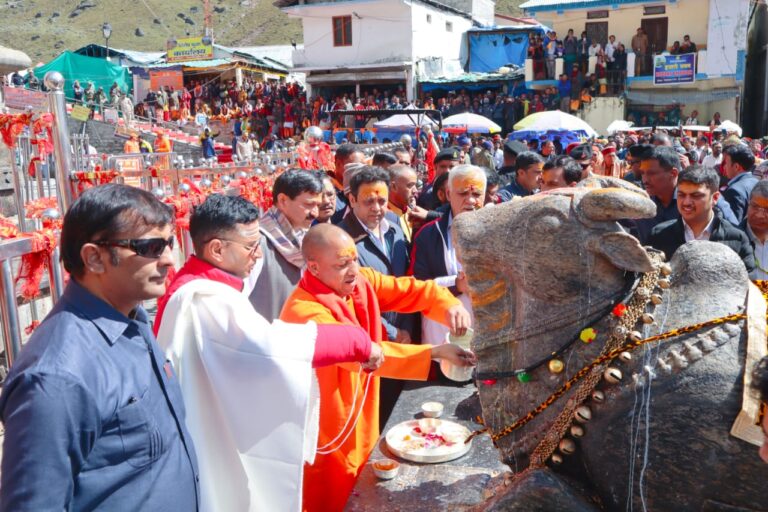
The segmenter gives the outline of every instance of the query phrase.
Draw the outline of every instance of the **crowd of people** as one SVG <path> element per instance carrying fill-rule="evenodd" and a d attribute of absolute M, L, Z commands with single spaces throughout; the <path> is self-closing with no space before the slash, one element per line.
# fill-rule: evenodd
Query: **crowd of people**
<path fill-rule="evenodd" d="M 553 30 L 545 36 L 531 36 L 530 54 L 534 61 L 534 73 L 537 79 L 556 79 L 556 84 L 541 89 L 505 91 L 494 86 L 484 91 L 474 91 L 461 88 L 423 93 L 420 97 L 407 101 L 404 86 L 364 89 L 359 96 L 347 93 L 317 95 L 308 98 L 301 83 L 245 78 L 240 86 L 232 79 L 193 80 L 181 87 L 166 86 L 148 91 L 144 98 L 136 102 L 116 82 L 106 91 L 90 82 L 83 84 L 76 80 L 73 85 L 73 102 L 87 106 L 95 113 L 103 113 L 106 107 L 117 109 L 129 125 L 138 117 L 153 122 L 181 125 L 200 124 L 200 134 L 206 124 L 220 122 L 231 127 L 231 133 L 219 130 L 236 153 L 237 141 L 246 133 L 255 151 L 275 145 L 286 146 L 286 140 L 298 141 L 306 127 L 315 126 L 330 130 L 341 129 L 355 130 L 373 128 L 373 124 L 388 115 L 351 114 L 352 111 L 397 110 L 408 108 L 436 109 L 444 117 L 467 112 L 483 116 L 500 126 L 503 134 L 511 133 L 515 124 L 530 114 L 555 110 L 574 113 L 597 97 L 622 92 L 626 72 L 626 49 L 611 35 L 604 48 L 583 34 L 576 40 L 571 29 L 562 41 Z M 655 126 L 676 123 L 684 120 L 668 118 L 666 112 L 629 114 L 628 119 L 638 126 Z M 564 72 L 555 77 L 553 61 L 539 55 L 550 55 L 552 48 L 557 49 L 553 56 L 564 60 Z M 24 77 L 13 75 L 20 86 L 40 87 L 33 72 Z M 594 54 L 598 60 L 593 72 L 589 72 L 587 61 Z M 687 39 L 676 52 L 696 46 Z M 711 122 L 716 126 L 721 122 L 717 113 Z M 205 115 L 205 121 L 197 120 L 199 114 Z M 345 111 L 345 115 L 334 115 L 335 111 Z"/>
<path fill-rule="evenodd" d="M 427 133 L 429 181 L 413 167 L 422 156 L 409 144 L 371 155 L 355 144 L 341 144 L 335 150 L 332 170 L 287 169 L 274 179 L 272 207 L 263 212 L 244 198 L 213 194 L 192 212 L 188 227 L 194 253 L 172 279 L 173 211 L 149 192 L 123 185 L 105 185 L 85 191 L 65 215 L 61 238 L 62 261 L 72 277 L 63 296 L 20 353 L 0 394 L 0 416 L 5 426 L 0 506 L 3 510 L 112 508 L 244 510 L 249 503 L 260 509 L 342 510 L 398 396 L 397 380 L 441 379 L 436 359 L 467 367 L 476 363 L 473 353 L 445 341 L 449 335 L 462 336 L 474 321 L 469 283 L 450 234 L 455 217 L 575 184 L 597 175 L 626 180 L 645 190 L 658 208 L 654 218 L 625 221 L 625 229 L 669 258 L 688 240 L 707 240 L 727 245 L 739 255 L 751 279 L 768 279 L 768 184 L 762 144 L 715 132 L 713 139 L 678 137 L 659 131 L 564 144 L 559 140 L 504 141 L 461 138 L 442 147 Z M 158 298 L 154 322 L 140 303 Z"/>

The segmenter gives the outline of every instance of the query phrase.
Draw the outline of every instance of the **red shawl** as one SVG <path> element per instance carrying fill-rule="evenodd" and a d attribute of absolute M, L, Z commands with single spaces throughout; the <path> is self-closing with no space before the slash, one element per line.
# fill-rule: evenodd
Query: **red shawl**
<path fill-rule="evenodd" d="M 238 291 L 242 291 L 243 287 L 243 280 L 236 276 L 220 269 L 197 257 L 192 255 L 177 274 L 173 278 L 172 282 L 168 285 L 165 294 L 157 300 L 157 311 L 154 323 L 154 334 L 157 335 L 162 321 L 166 304 L 174 293 L 185 284 L 196 279 L 207 279 L 229 285 Z"/>
<path fill-rule="evenodd" d="M 363 276 L 358 276 L 351 298 L 353 303 L 354 312 L 350 310 L 349 305 L 346 299 L 338 295 L 327 286 L 305 269 L 298 286 L 314 296 L 318 303 L 326 307 L 337 321 L 343 324 L 360 326 L 367 332 L 372 340 L 377 342 L 384 340 L 379 303 L 373 286 Z"/>

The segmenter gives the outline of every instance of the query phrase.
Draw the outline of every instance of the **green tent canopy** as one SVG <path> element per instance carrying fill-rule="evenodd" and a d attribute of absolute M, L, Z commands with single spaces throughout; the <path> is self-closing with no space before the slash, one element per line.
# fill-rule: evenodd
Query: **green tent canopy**
<path fill-rule="evenodd" d="M 104 59 L 87 57 L 69 51 L 65 51 L 53 60 L 42 66 L 34 68 L 35 76 L 42 82 L 46 73 L 50 71 L 58 71 L 65 77 L 65 94 L 68 99 L 73 99 L 73 84 L 75 80 L 79 80 L 81 86 L 85 89 L 88 82 L 93 82 L 95 88 L 102 87 L 107 94 L 115 81 L 124 92 L 129 91 L 132 87 L 131 73 L 127 69 L 109 62 Z"/>

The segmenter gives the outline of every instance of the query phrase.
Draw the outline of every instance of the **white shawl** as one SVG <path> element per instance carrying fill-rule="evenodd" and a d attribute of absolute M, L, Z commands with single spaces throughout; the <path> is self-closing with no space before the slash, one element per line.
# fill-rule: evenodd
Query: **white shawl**
<path fill-rule="evenodd" d="M 289 324 L 278 321 L 270 324 L 255 311 L 246 297 L 228 285 L 205 279 L 196 279 L 179 288 L 167 303 L 158 337 L 159 343 L 174 366 L 179 379 L 187 412 L 186 422 L 194 443 L 200 467 L 202 511 L 301 511 L 303 464 L 314 462 L 319 418 L 319 402 L 316 379 L 311 366 L 317 331 L 316 324 Z"/>

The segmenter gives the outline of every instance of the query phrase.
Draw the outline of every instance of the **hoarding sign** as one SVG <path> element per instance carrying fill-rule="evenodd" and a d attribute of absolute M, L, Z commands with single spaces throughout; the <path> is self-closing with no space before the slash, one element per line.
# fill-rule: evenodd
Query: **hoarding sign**
<path fill-rule="evenodd" d="M 6 106 L 12 109 L 23 110 L 30 106 L 36 111 L 47 111 L 47 95 L 40 91 L 33 90 L 17 87 L 3 86 L 3 98 Z"/>
<path fill-rule="evenodd" d="M 174 39 L 168 40 L 167 45 L 167 50 L 166 61 L 170 63 L 173 62 L 180 62 L 200 60 L 208 60 L 213 58 L 213 46 L 211 37 L 201 37 Z"/>
<path fill-rule="evenodd" d="M 654 74 L 653 72 L 654 85 L 667 85 L 674 84 L 695 83 L 695 69 L 696 53 L 689 54 L 675 55 L 658 55 L 654 57 Z"/>
<path fill-rule="evenodd" d="M 91 112 L 89 108 L 83 105 L 74 105 L 72 109 L 71 115 L 72 119 L 79 121 L 84 122 L 88 120 Z"/>

